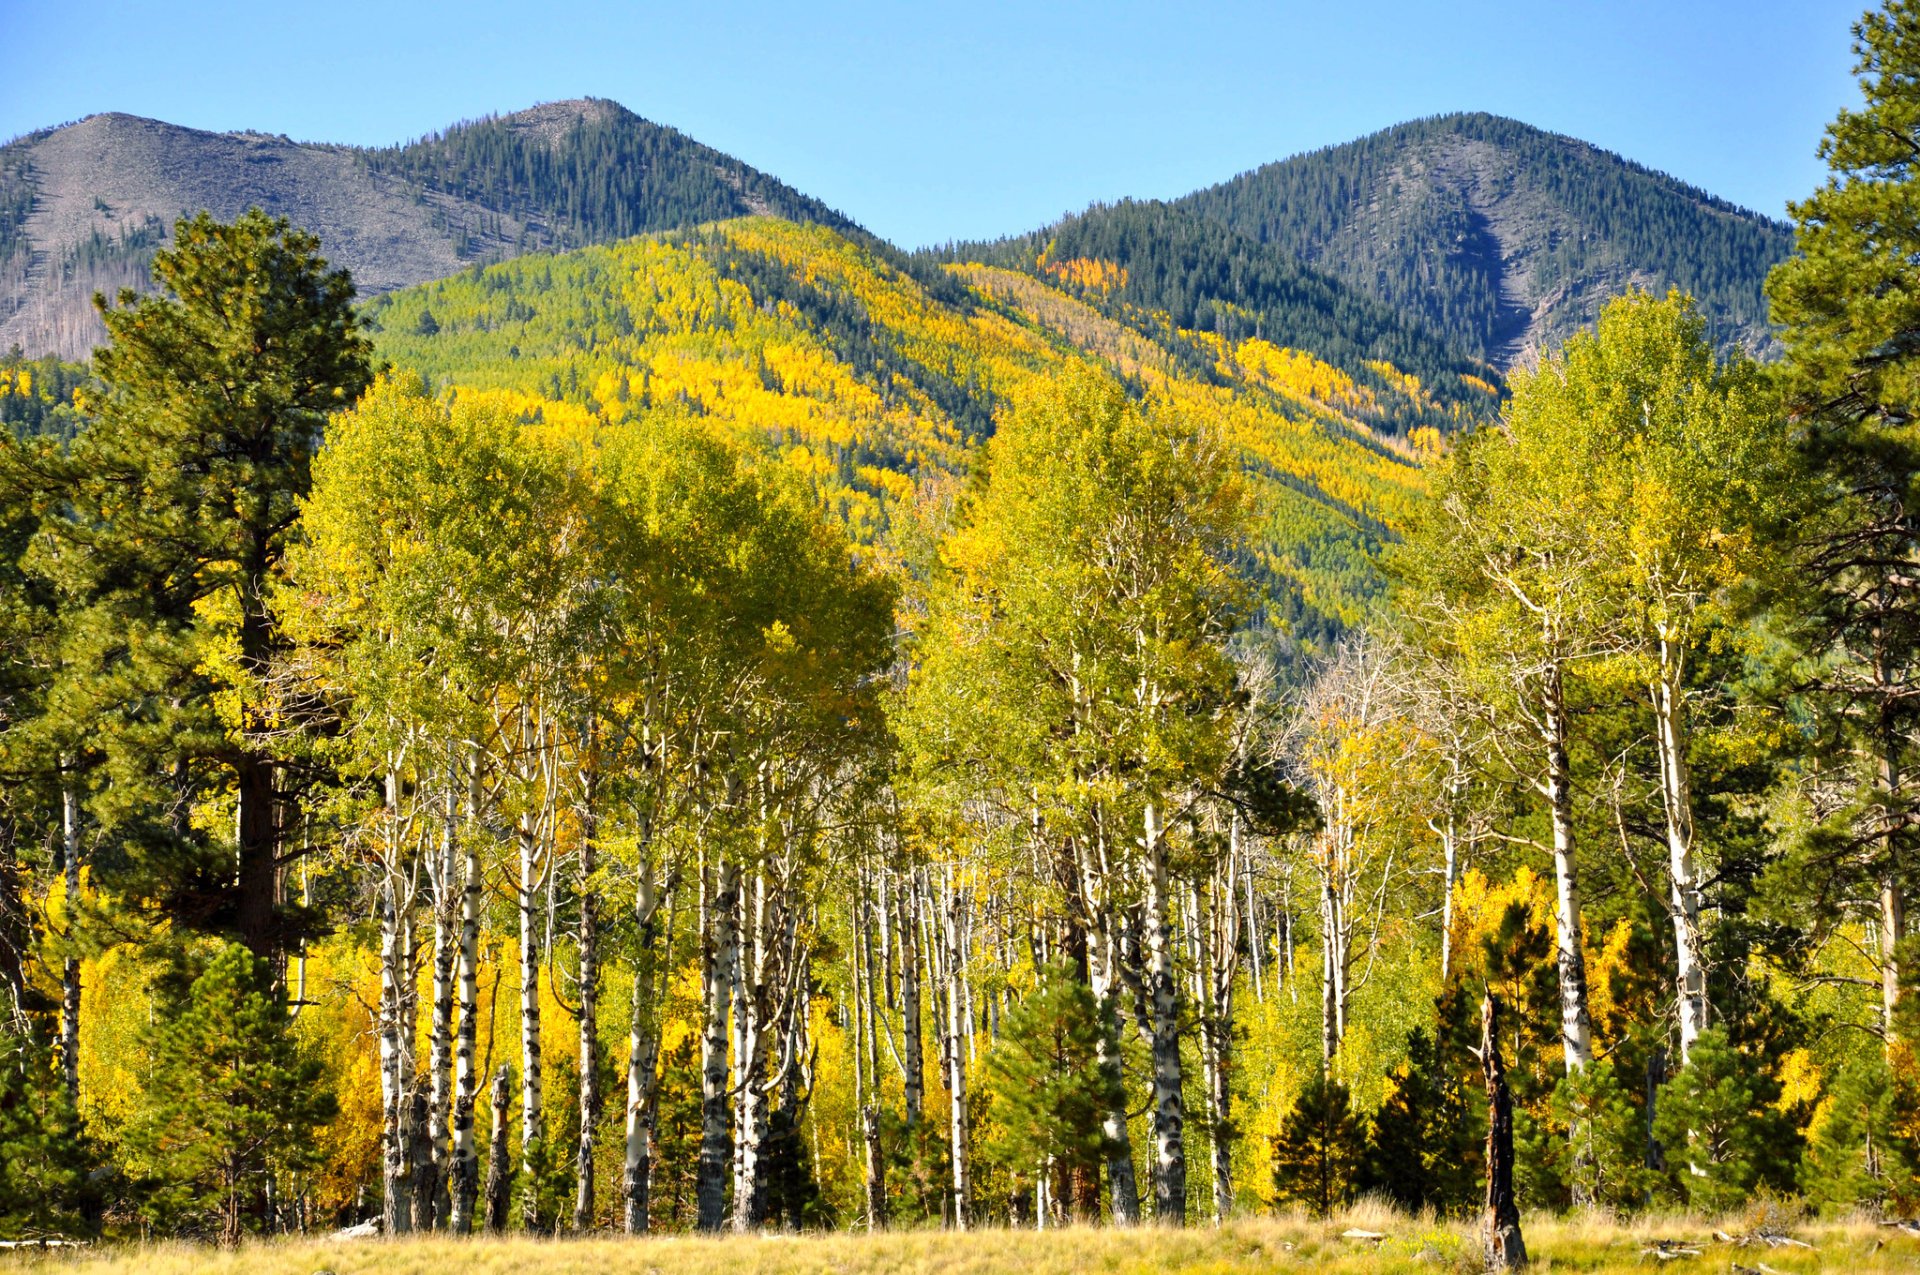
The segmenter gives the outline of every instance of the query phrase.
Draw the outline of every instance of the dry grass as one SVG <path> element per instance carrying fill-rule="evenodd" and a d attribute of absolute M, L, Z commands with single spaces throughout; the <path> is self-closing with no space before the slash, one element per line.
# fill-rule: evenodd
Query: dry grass
<path fill-rule="evenodd" d="M 20 1255 L 0 1260 L 0 1269 L 90 1275 L 317 1275 L 437 1275 L 453 1271 L 492 1275 L 1064 1275 L 1232 1275 L 1299 1270 L 1338 1272 L 1466 1272 L 1480 1269 L 1478 1245 L 1467 1226 L 1434 1223 L 1363 1206 L 1331 1222 L 1289 1217 L 1240 1219 L 1222 1228 L 1197 1227 L 1186 1230 L 1075 1228 L 1041 1234 L 993 1229 L 964 1234 L 932 1231 L 739 1238 L 453 1239 L 441 1238 L 337 1242 L 314 1240 L 261 1243 L 229 1252 L 181 1244 L 105 1247 L 75 1255 Z M 1771 1270 L 1777 1272 L 1910 1272 L 1920 1268 L 1920 1240 L 1864 1222 L 1805 1223 L 1792 1232 L 1816 1248 L 1733 1246 L 1712 1239 L 1715 1228 L 1742 1234 L 1750 1220 L 1711 1223 L 1679 1216 L 1640 1218 L 1619 1224 L 1603 1218 L 1529 1218 L 1525 1233 L 1538 1270 L 1583 1272 Z M 1644 1251 L 1661 1238 L 1699 1247 L 1700 1257 L 1661 1261 Z M 1350 1226 L 1386 1233 L 1379 1242 L 1342 1239 Z"/>

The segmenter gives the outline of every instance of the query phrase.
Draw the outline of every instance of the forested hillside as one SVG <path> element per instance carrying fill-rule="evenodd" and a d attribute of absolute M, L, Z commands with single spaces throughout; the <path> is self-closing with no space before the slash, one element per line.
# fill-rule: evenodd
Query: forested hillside
<path fill-rule="evenodd" d="M 63 287 L 110 269 L 152 286 L 103 304 L 91 363 L 0 357 L 0 1239 L 215 1243 L 308 1266 L 298 1236 L 426 1238 L 333 1251 L 333 1266 L 396 1266 L 527 1261 L 524 1240 L 599 1236 L 648 1262 L 882 1266 L 912 1245 L 641 1246 L 645 1234 L 1005 1229 L 973 1265 L 1016 1267 L 1011 1232 L 1069 1227 L 1048 1270 L 1125 1260 L 1227 1268 L 1320 1261 L 1461 1270 L 1600 1269 L 1705 1257 L 1760 1271 L 1880 1259 L 1920 1227 L 1920 962 L 1908 917 L 1920 880 L 1920 440 L 1920 227 L 1920 0 L 1891 0 L 1856 29 L 1862 102 L 1828 129 L 1829 182 L 1795 209 L 1798 250 L 1768 276 L 1777 360 L 1745 292 L 1776 246 L 1771 226 L 1496 120 L 1434 120 L 1183 205 L 1120 204 L 981 249 L 905 255 L 772 182 L 601 103 L 561 104 L 374 154 L 99 117 L 8 150 L 13 265 L 38 281 L 44 217 L 92 228 Z M 122 156 L 138 140 L 150 202 L 116 205 L 35 166 L 67 145 Z M 301 189 L 318 230 L 260 210 L 165 219 L 154 204 L 218 176 L 225 198 Z M 1362 1199 L 1395 1233 L 1318 1226 Z M 1085 1236 L 1153 1222 L 1130 1249 Z"/>
<path fill-rule="evenodd" d="M 1592 322 L 1605 299 L 1635 285 L 1658 293 L 1674 286 L 1697 298 L 1717 338 L 1762 353 L 1775 350 L 1761 288 L 1768 269 L 1788 253 L 1787 227 L 1585 143 L 1487 114 L 1456 114 L 1407 123 L 1355 141 L 1279 161 L 1171 202 L 1104 206 L 1000 245 L 960 245 L 949 252 L 1025 264 L 1038 260 L 1050 240 L 1107 245 L 1102 254 L 1143 277 L 1130 281 L 1134 301 L 1188 315 L 1207 303 L 1229 323 L 1233 306 L 1269 310 L 1268 280 L 1281 262 L 1305 264 L 1456 345 L 1460 351 L 1503 368 Z M 1168 241 L 1198 244 L 1210 259 L 1202 270 L 1166 268 Z M 1293 306 L 1285 306 L 1272 319 L 1295 323 Z"/>
<path fill-rule="evenodd" d="M 1159 320 L 1133 327 L 1113 319 L 1097 288 L 1053 287 L 1022 274 L 979 264 L 907 271 L 887 252 L 823 226 L 756 218 L 551 257 L 537 254 L 379 298 L 367 308 L 380 356 L 443 385 L 496 393 L 528 418 L 637 424 L 662 413 L 702 417 L 808 474 L 856 539 L 898 553 L 893 523 L 918 500 L 960 477 L 990 431 L 994 414 L 1075 365 L 1105 366 L 1147 395 L 1219 422 L 1241 453 L 1256 490 L 1261 531 L 1246 566 L 1271 608 L 1267 618 L 1286 638 L 1315 648 L 1363 615 L 1381 587 L 1375 559 L 1421 488 L 1417 446 L 1404 435 L 1479 419 L 1498 405 L 1494 385 L 1454 379 L 1447 395 L 1352 342 L 1353 373 L 1249 331 L 1229 338 Z M 1096 274 L 1105 263 L 1081 259 L 1072 268 Z M 1362 310 L 1391 333 L 1390 317 Z"/>
<path fill-rule="evenodd" d="M 465 123 L 404 145 L 377 150 L 299 141 L 258 133 L 215 134 L 121 114 L 104 114 L 20 138 L 0 148 L 0 351 L 17 344 L 28 354 L 84 358 L 105 335 L 90 305 L 94 292 L 151 286 L 147 265 L 176 217 L 204 209 L 228 219 L 255 205 L 321 233 L 335 262 L 350 269 L 365 296 L 453 273 L 467 264 L 752 213 L 770 213 L 852 229 L 847 219 L 739 161 L 606 101 L 585 99 L 546 104 L 505 116 Z"/>

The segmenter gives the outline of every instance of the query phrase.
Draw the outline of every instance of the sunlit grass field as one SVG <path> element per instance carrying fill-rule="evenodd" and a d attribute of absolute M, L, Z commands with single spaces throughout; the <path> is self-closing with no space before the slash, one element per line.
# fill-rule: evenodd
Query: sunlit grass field
<path fill-rule="evenodd" d="M 109 1246 L 71 1253 L 26 1253 L 0 1257 L 0 1269 L 103 1275 L 138 1272 L 159 1275 L 436 1275 L 451 1271 L 490 1275 L 966 1275 L 1146 1275 L 1165 1271 L 1213 1275 L 1300 1270 L 1339 1272 L 1464 1272 L 1482 1270 L 1480 1246 L 1469 1224 L 1440 1223 L 1365 1207 L 1328 1221 L 1294 1217 L 1240 1219 L 1220 1228 L 1158 1229 L 1069 1228 L 1042 1233 L 991 1228 L 964 1234 L 938 1231 L 709 1238 L 485 1239 L 291 1240 L 257 1243 L 230 1252 L 178 1243 Z M 1920 1239 L 1864 1221 L 1766 1225 L 1814 1247 L 1728 1242 L 1752 1234 L 1757 1218 L 1702 1219 L 1670 1215 L 1617 1223 L 1602 1217 L 1529 1218 L 1524 1229 L 1536 1270 L 1555 1271 L 1912 1272 L 1920 1269 Z M 1649 1251 L 1664 1240 L 1700 1253 L 1663 1259 Z M 1381 1239 L 1343 1237 L 1353 1228 L 1382 1234 Z"/>

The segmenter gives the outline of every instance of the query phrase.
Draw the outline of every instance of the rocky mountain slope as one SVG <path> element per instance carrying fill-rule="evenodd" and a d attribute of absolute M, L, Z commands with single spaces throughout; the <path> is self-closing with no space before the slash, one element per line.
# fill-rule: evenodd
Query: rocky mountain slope
<path fill-rule="evenodd" d="M 18 345 L 27 353 L 84 357 L 103 334 L 89 300 L 95 292 L 147 285 L 147 265 L 177 216 L 205 208 L 226 219 L 255 204 L 318 233 L 330 259 L 351 269 L 362 295 L 373 295 L 538 249 L 573 246 L 725 217 L 766 212 L 848 228 L 846 218 L 746 165 L 609 102 L 590 99 L 549 104 L 503 117 L 463 124 L 404 146 L 376 149 L 293 142 L 284 136 L 204 132 L 122 114 L 105 114 L 24 137 L 0 148 L 0 351 Z"/>
<path fill-rule="evenodd" d="M 1337 281 L 1500 371 L 1593 320 L 1605 299 L 1634 286 L 1660 291 L 1676 286 L 1697 298 L 1723 342 L 1766 354 L 1773 346 L 1763 291 L 1766 272 L 1792 248 L 1787 227 L 1585 143 L 1487 114 L 1462 114 L 1411 122 L 1356 141 L 1280 161 L 1179 199 L 1102 205 L 1032 233 L 991 244 L 957 245 L 944 253 L 956 259 L 977 257 L 1044 272 L 1052 258 L 1094 246 L 1128 274 L 1127 289 L 1134 304 L 1167 311 L 1198 325 L 1231 329 L 1292 323 L 1251 281 L 1271 275 L 1284 260 Z M 1170 267 L 1165 246 L 1174 237 L 1200 246 L 1207 261 L 1187 253 Z"/>

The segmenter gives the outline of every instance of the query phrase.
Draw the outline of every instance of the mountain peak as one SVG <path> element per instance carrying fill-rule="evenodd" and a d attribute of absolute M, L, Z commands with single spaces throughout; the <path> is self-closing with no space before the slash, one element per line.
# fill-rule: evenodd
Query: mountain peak
<path fill-rule="evenodd" d="M 105 335 L 90 302 L 94 292 L 150 287 L 149 262 L 179 216 L 205 209 L 226 220 L 256 205 L 317 233 L 329 259 L 350 269 L 361 295 L 373 295 L 535 250 L 571 247 L 760 212 L 855 229 L 846 218 L 764 173 L 605 99 L 583 98 L 537 105 L 510 115 L 463 122 L 415 141 L 380 149 L 309 143 L 259 132 L 213 133 L 121 113 L 103 113 L 0 146 L 0 351 L 17 344 L 29 353 L 83 358 Z"/>

